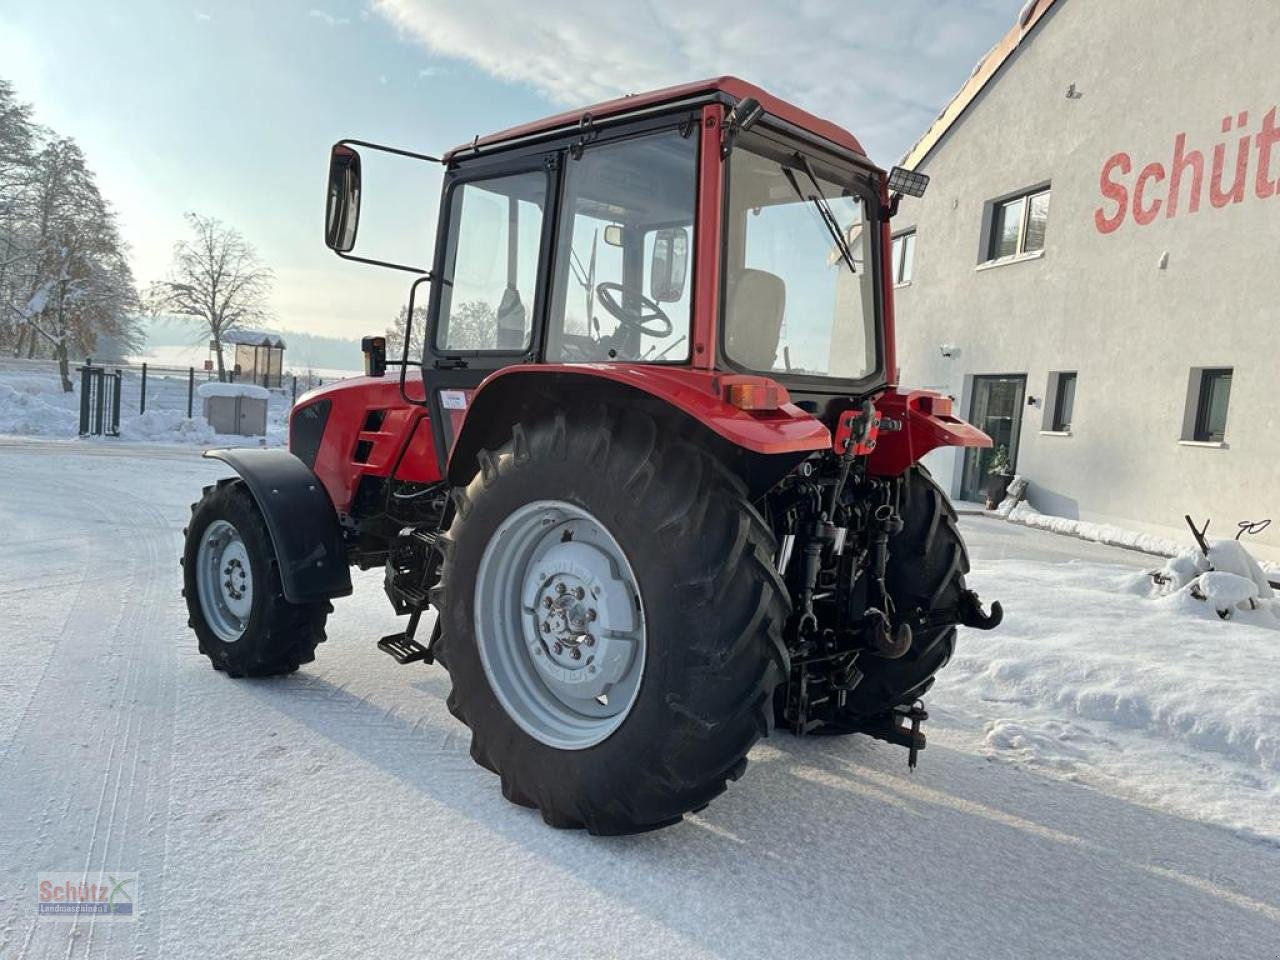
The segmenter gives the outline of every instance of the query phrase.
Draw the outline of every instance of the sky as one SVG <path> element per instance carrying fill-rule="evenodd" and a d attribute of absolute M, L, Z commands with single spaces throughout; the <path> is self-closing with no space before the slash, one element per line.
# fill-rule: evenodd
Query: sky
<path fill-rule="evenodd" d="M 1024 0 L 795 0 L 789 3 L 668 0 L 573 2 L 566 0 L 127 0 L 0 0 L 0 72 L 35 109 L 39 121 L 79 141 L 120 221 L 140 287 L 164 274 L 188 210 L 218 217 L 241 231 L 275 272 L 274 327 L 349 338 L 380 331 L 393 321 L 407 294 L 410 275 L 338 260 L 322 244 L 322 199 L 329 146 L 347 136 L 435 155 L 479 135 L 614 96 L 726 73 L 736 74 L 850 129 L 879 164 L 889 166 L 909 148 L 1013 21 Z M 391 165 L 366 163 L 360 251 L 414 264 L 429 262 L 441 168 L 398 160 Z"/>

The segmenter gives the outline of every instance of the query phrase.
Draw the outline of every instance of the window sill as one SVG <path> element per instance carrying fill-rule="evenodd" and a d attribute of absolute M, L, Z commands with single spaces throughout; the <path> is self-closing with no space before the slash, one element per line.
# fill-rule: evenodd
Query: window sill
<path fill-rule="evenodd" d="M 1024 262 L 1041 259 L 1044 257 L 1044 249 L 1012 256 L 983 262 L 974 267 L 976 271 L 982 271 Z"/>
<path fill-rule="evenodd" d="M 1179 445 L 1192 447 L 1205 448 L 1228 449 L 1228 444 L 1224 441 L 1200 441 L 1194 440 L 1182 439 L 1178 441 Z"/>
<path fill-rule="evenodd" d="M 1063 437 L 1068 437 L 1072 436 L 1072 431 L 1068 429 L 1069 430 L 1043 430 L 1039 431 L 1040 436 Z"/>

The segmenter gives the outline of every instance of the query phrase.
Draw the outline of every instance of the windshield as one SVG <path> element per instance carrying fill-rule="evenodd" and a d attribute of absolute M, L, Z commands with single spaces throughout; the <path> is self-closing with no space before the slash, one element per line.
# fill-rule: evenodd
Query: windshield
<path fill-rule="evenodd" d="M 740 140 L 730 158 L 724 344 L 728 359 L 750 370 L 860 380 L 877 370 L 874 265 L 867 253 L 868 220 L 863 199 L 853 190 L 816 173 L 799 154 L 777 159 L 752 151 Z"/>
<path fill-rule="evenodd" d="M 547 359 L 562 362 L 626 360 L 636 362 L 681 362 L 689 357 L 691 237 L 696 198 L 697 137 L 672 130 L 586 147 L 577 158 L 568 154 L 557 244 L 555 284 L 549 320 Z"/>

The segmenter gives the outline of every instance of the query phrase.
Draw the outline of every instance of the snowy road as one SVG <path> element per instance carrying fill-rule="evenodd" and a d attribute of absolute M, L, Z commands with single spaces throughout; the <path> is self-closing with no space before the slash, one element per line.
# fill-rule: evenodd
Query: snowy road
<path fill-rule="evenodd" d="M 955 685 L 942 675 L 929 748 L 912 775 L 901 750 L 863 739 L 771 739 L 753 751 L 749 773 L 703 813 L 674 828 L 639 837 L 604 840 L 550 830 L 531 812 L 504 802 L 493 776 L 471 764 L 466 731 L 444 709 L 447 678 L 439 668 L 399 667 L 372 644 L 395 626 L 374 574 L 360 577 L 355 598 L 340 602 L 315 663 L 288 679 L 234 682 L 208 668 L 186 629 L 176 562 L 188 503 L 220 468 L 184 450 L 0 440 L 0 524 L 6 535 L 0 583 L 0 958 L 67 957 L 702 957 L 855 956 L 861 958 L 1280 957 L 1280 846 L 1136 803 L 1122 787 L 1107 791 L 990 758 L 982 701 L 962 696 L 978 667 L 957 656 Z M 1060 588 L 1051 574 L 1102 564 L 1147 566 L 1141 557 L 974 518 L 964 521 L 977 568 L 1040 570 L 1046 597 Z M 140 919 L 135 923 L 36 922 L 36 874 L 103 869 L 138 872 Z"/>

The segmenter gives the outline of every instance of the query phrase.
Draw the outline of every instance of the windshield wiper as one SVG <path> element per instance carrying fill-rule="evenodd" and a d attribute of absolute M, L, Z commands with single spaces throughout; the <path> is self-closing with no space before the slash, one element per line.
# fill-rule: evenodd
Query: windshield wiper
<path fill-rule="evenodd" d="M 821 218 L 837 248 L 840 255 L 852 274 L 857 275 L 857 270 L 853 256 L 844 234 L 820 187 L 807 158 L 800 154 L 796 154 L 796 159 L 800 162 L 817 192 L 806 197 L 800 188 L 790 168 L 783 166 L 782 170 L 797 195 L 802 199 L 813 203 L 818 210 Z"/>

